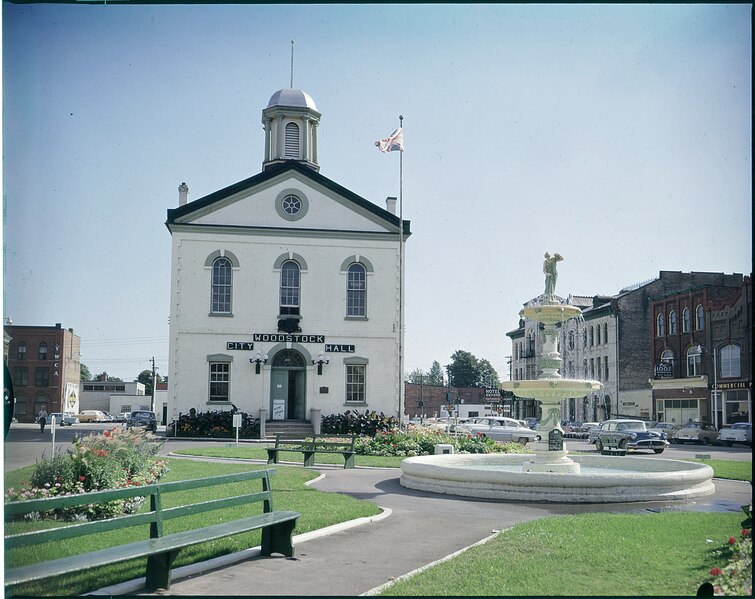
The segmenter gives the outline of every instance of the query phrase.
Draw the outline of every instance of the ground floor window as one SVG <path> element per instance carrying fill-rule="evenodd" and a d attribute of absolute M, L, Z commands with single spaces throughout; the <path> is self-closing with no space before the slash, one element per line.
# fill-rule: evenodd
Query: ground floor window
<path fill-rule="evenodd" d="M 20 396 L 16 396 L 16 400 L 14 412 L 14 416 L 25 416 L 27 413 L 27 408 L 26 399 Z"/>
<path fill-rule="evenodd" d="M 731 390 L 724 393 L 724 403 L 726 412 L 725 421 L 726 424 L 732 424 L 740 422 L 749 422 L 749 391 L 745 390 Z"/>
<path fill-rule="evenodd" d="M 209 401 L 229 401 L 230 363 L 224 362 L 211 362 L 209 365 Z"/>
<path fill-rule="evenodd" d="M 366 403 L 366 365 L 362 364 L 353 364 L 351 365 L 346 365 L 346 403 Z"/>
<path fill-rule="evenodd" d="M 657 417 L 659 421 L 674 423 L 683 424 L 689 421 L 699 421 L 699 403 L 697 399 L 667 399 L 658 401 L 657 410 Z"/>

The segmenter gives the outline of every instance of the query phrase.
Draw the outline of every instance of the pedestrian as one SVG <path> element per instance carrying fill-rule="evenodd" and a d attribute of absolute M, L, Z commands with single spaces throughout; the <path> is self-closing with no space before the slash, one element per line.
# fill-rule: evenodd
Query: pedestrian
<path fill-rule="evenodd" d="M 47 421 L 47 417 L 48 415 L 44 406 L 40 409 L 37 420 L 40 426 L 40 432 L 43 433 Z"/>

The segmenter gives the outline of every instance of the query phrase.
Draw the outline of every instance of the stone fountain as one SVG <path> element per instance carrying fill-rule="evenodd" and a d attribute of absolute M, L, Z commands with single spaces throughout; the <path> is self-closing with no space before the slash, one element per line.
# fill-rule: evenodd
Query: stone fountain
<path fill-rule="evenodd" d="M 555 295 L 557 263 L 564 258 L 557 253 L 552 256 L 546 252 L 544 265 L 545 293 L 526 304 L 519 315 L 543 324 L 542 338 L 541 373 L 537 379 L 512 381 L 501 384 L 501 388 L 521 397 L 534 399 L 541 403 L 542 417 L 537 429 L 540 439 L 534 445 L 535 454 L 465 454 L 426 456 L 408 458 L 402 462 L 401 485 L 411 489 L 473 497 L 518 500 L 578 503 L 644 501 L 691 498 L 712 494 L 715 490 L 712 482 L 713 470 L 704 464 L 645 457 L 586 455 L 570 457 L 564 446 L 561 425 L 561 402 L 569 398 L 586 396 L 603 388 L 600 382 L 589 380 L 564 379 L 560 374 L 561 356 L 558 350 L 558 326 L 567 320 L 581 316 L 581 310 Z"/>

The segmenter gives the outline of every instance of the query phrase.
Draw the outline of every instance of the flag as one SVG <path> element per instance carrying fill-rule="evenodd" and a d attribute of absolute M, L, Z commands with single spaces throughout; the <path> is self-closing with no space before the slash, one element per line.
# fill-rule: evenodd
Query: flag
<path fill-rule="evenodd" d="M 400 151 L 404 151 L 403 134 L 403 128 L 398 128 L 387 138 L 375 142 L 375 144 L 381 152 Z"/>

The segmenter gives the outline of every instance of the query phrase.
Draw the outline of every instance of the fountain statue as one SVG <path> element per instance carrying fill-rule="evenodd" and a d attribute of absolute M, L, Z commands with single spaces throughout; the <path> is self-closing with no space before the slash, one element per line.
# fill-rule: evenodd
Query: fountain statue
<path fill-rule="evenodd" d="M 599 381 L 562 378 L 561 372 L 561 356 L 558 350 L 559 325 L 571 319 L 581 317 L 581 310 L 556 295 L 557 263 L 564 260 L 561 255 L 545 253 L 543 269 L 545 276 L 545 293 L 526 303 L 519 316 L 542 324 L 541 372 L 536 379 L 508 381 L 500 384 L 500 388 L 523 398 L 533 398 L 541 404 L 542 417 L 537 427 L 539 440 L 534 444 L 534 454 L 466 454 L 409 457 L 402 462 L 401 484 L 406 487 L 426 491 L 476 497 L 559 502 L 615 502 L 684 499 L 712 494 L 715 490 L 711 480 L 714 472 L 708 465 L 654 458 L 622 456 L 582 455 L 571 458 L 564 446 L 561 425 L 561 402 L 569 398 L 583 397 L 603 388 Z"/>

